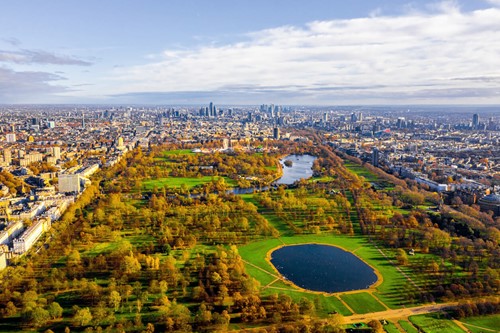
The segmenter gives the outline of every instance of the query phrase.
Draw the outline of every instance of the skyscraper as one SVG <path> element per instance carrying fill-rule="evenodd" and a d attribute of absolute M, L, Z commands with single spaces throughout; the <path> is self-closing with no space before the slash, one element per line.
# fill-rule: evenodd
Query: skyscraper
<path fill-rule="evenodd" d="M 372 165 L 376 167 L 378 167 L 379 163 L 379 157 L 380 152 L 379 152 L 378 148 L 374 147 L 372 153 Z"/>
<path fill-rule="evenodd" d="M 357 117 L 355 113 L 352 113 L 350 118 L 352 123 L 358 122 L 356 121 L 358 120 Z"/>
<path fill-rule="evenodd" d="M 472 121 L 472 128 L 476 129 L 477 127 L 478 129 L 479 123 L 479 115 L 477 114 L 473 114 Z"/>
<path fill-rule="evenodd" d="M 273 128 L 273 137 L 275 140 L 279 140 L 280 136 L 280 132 L 278 127 L 274 127 L 276 128 Z"/>

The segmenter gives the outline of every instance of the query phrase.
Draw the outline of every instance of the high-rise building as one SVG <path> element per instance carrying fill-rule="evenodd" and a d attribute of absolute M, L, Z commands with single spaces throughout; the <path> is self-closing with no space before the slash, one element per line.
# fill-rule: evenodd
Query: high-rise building
<path fill-rule="evenodd" d="M 406 128 L 406 121 L 404 117 L 398 117 L 396 126 L 398 126 L 396 127 L 400 129 L 402 128 Z"/>
<path fill-rule="evenodd" d="M 474 129 L 478 128 L 479 124 L 479 115 L 477 114 L 473 114 L 472 121 L 472 126 Z"/>
<path fill-rule="evenodd" d="M 357 121 L 357 117 L 355 113 L 352 113 L 350 118 L 352 123 L 358 122 Z"/>
<path fill-rule="evenodd" d="M 61 148 L 59 147 L 52 147 L 52 152 L 53 156 L 57 159 L 55 160 L 60 160 L 61 158 Z"/>
<path fill-rule="evenodd" d="M 279 140 L 280 138 L 280 132 L 278 127 L 274 127 L 276 128 L 273 128 L 273 137 L 275 140 Z"/>
<path fill-rule="evenodd" d="M 380 152 L 379 152 L 378 148 L 374 147 L 372 153 L 372 165 L 376 167 L 380 166 L 379 165 Z"/>

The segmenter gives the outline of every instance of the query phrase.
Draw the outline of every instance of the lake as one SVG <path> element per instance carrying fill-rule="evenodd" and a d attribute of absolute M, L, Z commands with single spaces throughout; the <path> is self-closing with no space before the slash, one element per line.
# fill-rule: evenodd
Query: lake
<path fill-rule="evenodd" d="M 281 160 L 280 162 L 282 166 L 283 176 L 276 181 L 276 184 L 281 185 L 291 185 L 296 181 L 302 178 L 306 179 L 312 177 L 313 173 L 312 169 L 313 163 L 316 159 L 316 157 L 309 155 L 289 155 Z M 290 167 L 285 166 L 284 163 L 286 160 L 290 160 L 292 162 L 292 166 Z"/>
<path fill-rule="evenodd" d="M 310 178 L 313 174 L 312 168 L 313 164 L 317 157 L 310 155 L 290 155 L 280 160 L 280 163 L 282 167 L 283 175 L 271 185 L 276 185 L 271 187 L 267 186 L 259 188 L 254 187 L 246 188 L 235 187 L 227 191 L 227 193 L 232 193 L 237 195 L 244 194 L 253 193 L 256 191 L 266 191 L 279 185 L 291 185 L 296 181 L 302 178 Z M 287 160 L 292 161 L 292 166 L 288 167 L 283 164 Z"/>
<path fill-rule="evenodd" d="M 371 267 L 353 254 L 334 246 L 315 244 L 304 244 L 300 245 L 292 245 L 282 247 L 272 252 L 271 257 L 271 262 L 283 277 L 300 287 L 308 290 L 332 293 L 354 290 L 366 289 L 377 281 L 377 276 Z"/>

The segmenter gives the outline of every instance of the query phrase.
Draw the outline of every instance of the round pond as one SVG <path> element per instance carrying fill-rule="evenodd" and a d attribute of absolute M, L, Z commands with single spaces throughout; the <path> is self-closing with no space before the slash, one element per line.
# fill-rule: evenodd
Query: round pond
<path fill-rule="evenodd" d="M 281 247 L 271 253 L 271 262 L 285 279 L 289 280 L 296 285 L 307 290 L 325 292 L 331 293 L 354 290 L 366 289 L 377 281 L 377 276 L 372 268 L 353 254 L 334 246 L 317 244 L 301 244 Z"/>

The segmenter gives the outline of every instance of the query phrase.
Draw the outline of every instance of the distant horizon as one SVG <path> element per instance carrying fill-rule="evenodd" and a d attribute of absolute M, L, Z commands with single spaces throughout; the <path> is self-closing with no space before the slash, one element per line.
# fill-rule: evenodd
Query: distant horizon
<path fill-rule="evenodd" d="M 414 107 L 431 108 L 448 107 L 469 108 L 473 107 L 480 108 L 498 108 L 500 113 L 500 104 L 285 104 L 266 102 L 251 104 L 236 104 L 220 103 L 213 102 L 214 106 L 219 107 L 258 107 L 262 105 L 271 105 L 287 107 L 320 107 L 322 108 L 335 107 Z M 206 103 L 176 104 L 160 103 L 4 103 L 0 103 L 0 107 L 13 106 L 96 106 L 130 107 L 137 106 L 150 106 L 173 107 L 196 107 L 209 106 L 210 101 Z"/>

